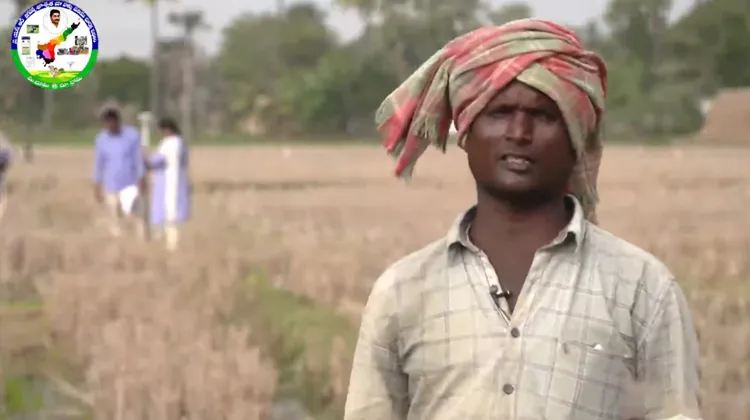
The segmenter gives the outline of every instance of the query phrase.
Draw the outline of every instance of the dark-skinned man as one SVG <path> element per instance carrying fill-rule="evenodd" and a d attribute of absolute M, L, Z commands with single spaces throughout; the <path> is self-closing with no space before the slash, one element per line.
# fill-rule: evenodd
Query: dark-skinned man
<path fill-rule="evenodd" d="M 2 220 L 8 202 L 7 193 L 5 190 L 5 180 L 13 159 L 12 146 L 5 136 L 4 133 L 0 132 L 0 220 Z"/>
<path fill-rule="evenodd" d="M 106 208 L 108 225 L 111 235 L 118 237 L 122 234 L 124 223 L 127 218 L 130 225 L 135 224 L 138 235 L 143 236 L 143 226 L 136 217 L 144 210 L 140 198 L 145 188 L 146 182 L 146 171 L 139 131 L 133 127 L 123 123 L 119 109 L 109 108 L 102 111 L 101 120 L 103 127 L 95 139 L 94 174 L 94 195 L 97 201 L 104 204 Z"/>
<path fill-rule="evenodd" d="M 61 14 L 60 10 L 56 9 L 54 9 L 50 11 L 50 19 L 55 29 L 58 29 L 61 18 Z"/>
<path fill-rule="evenodd" d="M 595 53 L 584 50 L 575 33 L 553 22 L 527 18 L 498 27 L 484 27 L 456 39 L 441 49 L 386 99 L 375 116 L 389 152 L 398 158 L 396 174 L 408 178 L 418 157 L 430 144 L 444 148 L 451 122 L 455 122 L 460 146 L 465 150 L 477 190 L 477 204 L 459 217 L 446 236 L 393 264 L 376 281 L 363 314 L 346 403 L 344 420 L 573 420 L 698 418 L 698 350 L 695 332 L 685 298 L 669 270 L 653 256 L 596 226 L 596 180 L 602 151 L 599 135 L 606 93 L 606 66 Z"/>

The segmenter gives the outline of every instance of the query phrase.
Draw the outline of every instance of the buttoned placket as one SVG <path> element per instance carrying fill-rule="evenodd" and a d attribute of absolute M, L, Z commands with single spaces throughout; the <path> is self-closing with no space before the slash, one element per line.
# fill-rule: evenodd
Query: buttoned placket
<path fill-rule="evenodd" d="M 494 301 L 492 302 L 501 318 L 503 319 L 510 330 L 517 329 L 524 324 L 524 321 L 531 309 L 531 302 L 533 302 L 535 284 L 542 278 L 545 269 L 548 265 L 556 248 L 563 244 L 568 237 L 569 232 L 565 229 L 550 243 L 544 246 L 535 252 L 530 268 L 524 281 L 513 312 L 511 313 L 510 308 L 506 299 L 499 300 L 499 305 L 495 305 Z M 496 285 L 502 291 L 506 290 L 502 284 L 496 272 L 485 253 L 471 244 L 470 250 L 479 256 L 482 268 L 490 287 Z"/>
<path fill-rule="evenodd" d="M 504 339 L 503 358 L 503 371 L 500 376 L 502 380 L 501 389 L 497 391 L 502 395 L 510 397 L 514 396 L 518 381 L 521 373 L 522 364 L 523 327 L 533 299 L 534 284 L 540 279 L 549 257 L 548 251 L 540 250 L 535 253 L 531 266 L 516 302 L 515 310 L 511 313 L 510 308 L 506 299 L 499 299 L 498 304 L 492 303 L 500 317 L 504 321 L 508 334 Z M 497 285 L 501 290 L 505 290 L 500 281 L 486 254 L 477 249 L 480 262 L 486 276 L 491 285 Z M 516 418 L 516 406 L 510 399 L 504 406 L 508 409 L 509 418 Z"/>
<path fill-rule="evenodd" d="M 486 295 L 498 315 L 503 322 L 509 334 L 505 337 L 503 347 L 504 371 L 500 373 L 502 384 L 498 392 L 506 396 L 514 396 L 522 367 L 522 350 L 523 330 L 527 316 L 531 313 L 531 306 L 534 299 L 535 286 L 542 279 L 545 269 L 548 265 L 556 248 L 563 243 L 568 236 L 569 231 L 565 230 L 549 244 L 539 249 L 535 254 L 512 313 L 506 299 L 499 299 L 497 304 L 491 296 Z M 481 268 L 489 284 L 488 287 L 497 286 L 501 291 L 505 290 L 496 272 L 485 253 L 469 242 L 463 245 L 478 258 Z M 516 408 L 512 399 L 502 405 L 507 408 L 509 418 L 516 418 Z"/>

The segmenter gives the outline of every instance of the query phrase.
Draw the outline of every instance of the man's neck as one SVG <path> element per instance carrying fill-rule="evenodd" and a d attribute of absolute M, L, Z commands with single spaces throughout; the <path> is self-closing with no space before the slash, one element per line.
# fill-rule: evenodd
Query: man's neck
<path fill-rule="evenodd" d="M 478 198 L 476 214 L 472 224 L 470 233 L 472 241 L 481 249 L 487 250 L 509 244 L 539 248 L 551 242 L 570 221 L 571 213 L 566 206 L 564 194 L 539 202 L 533 206 L 518 206 L 513 203 L 493 197 L 480 191 Z"/>

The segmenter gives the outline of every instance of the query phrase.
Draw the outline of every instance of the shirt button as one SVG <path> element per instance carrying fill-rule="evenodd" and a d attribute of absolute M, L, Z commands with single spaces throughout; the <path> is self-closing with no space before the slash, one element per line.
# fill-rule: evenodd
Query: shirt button
<path fill-rule="evenodd" d="M 505 384 L 503 387 L 503 392 L 508 395 L 512 394 L 514 391 L 514 387 L 510 384 Z"/>
<path fill-rule="evenodd" d="M 517 338 L 520 336 L 520 332 L 518 328 L 515 327 L 511 329 L 510 333 L 513 338 Z"/>

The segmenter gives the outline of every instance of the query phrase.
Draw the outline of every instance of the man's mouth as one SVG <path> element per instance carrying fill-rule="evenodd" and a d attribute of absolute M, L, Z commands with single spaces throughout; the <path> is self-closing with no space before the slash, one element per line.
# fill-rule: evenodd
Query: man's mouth
<path fill-rule="evenodd" d="M 533 160 L 526 156 L 515 154 L 506 154 L 501 157 L 501 161 L 511 170 L 516 171 L 524 171 L 530 169 L 533 164 Z"/>

